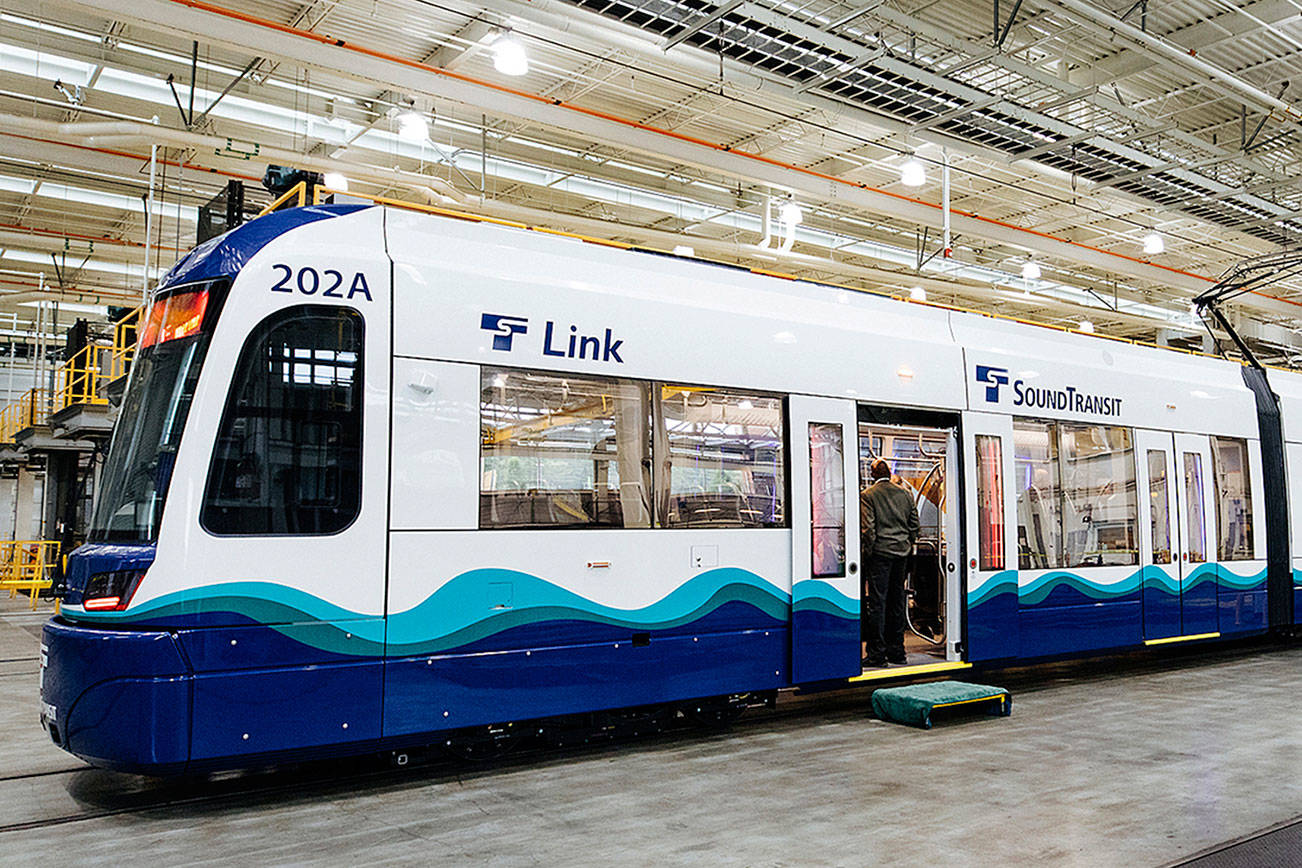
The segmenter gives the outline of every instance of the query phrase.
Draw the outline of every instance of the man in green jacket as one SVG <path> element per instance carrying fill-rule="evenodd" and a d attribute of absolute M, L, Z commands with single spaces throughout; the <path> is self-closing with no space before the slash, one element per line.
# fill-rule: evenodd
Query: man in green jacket
<path fill-rule="evenodd" d="M 861 637 L 863 645 L 863 666 L 870 667 L 906 662 L 903 634 L 905 623 L 905 578 L 907 558 L 919 533 L 919 516 L 913 498 L 905 488 L 892 482 L 890 466 L 883 458 L 874 461 L 870 468 L 871 484 L 861 492 L 860 505 L 862 562 L 865 566 L 865 591 L 861 619 Z"/>

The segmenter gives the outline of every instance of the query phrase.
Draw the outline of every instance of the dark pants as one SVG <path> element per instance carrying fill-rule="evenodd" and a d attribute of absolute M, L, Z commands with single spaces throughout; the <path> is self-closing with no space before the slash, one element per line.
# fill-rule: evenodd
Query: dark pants
<path fill-rule="evenodd" d="M 884 657 L 901 658 L 905 655 L 903 640 L 906 601 L 905 596 L 906 556 L 873 555 L 868 561 L 865 579 L 866 592 L 861 613 L 861 639 L 867 644 L 867 657 L 871 659 Z"/>

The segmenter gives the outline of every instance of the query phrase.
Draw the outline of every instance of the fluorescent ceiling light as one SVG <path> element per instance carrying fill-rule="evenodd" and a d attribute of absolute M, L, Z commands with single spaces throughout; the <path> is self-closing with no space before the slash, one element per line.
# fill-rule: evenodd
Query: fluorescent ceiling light
<path fill-rule="evenodd" d="M 803 217 L 803 213 L 801 208 L 793 202 L 787 202 L 780 207 L 779 212 L 779 219 L 785 224 L 790 227 L 798 226 L 802 221 Z"/>
<path fill-rule="evenodd" d="M 912 157 L 901 166 L 900 173 L 900 181 L 904 186 L 913 187 L 918 187 L 926 184 L 926 167 L 917 157 Z"/>
<path fill-rule="evenodd" d="M 338 172 L 326 172 L 323 177 L 324 185 L 330 189 L 342 192 L 347 192 L 349 188 L 347 178 L 342 174 Z"/>
<path fill-rule="evenodd" d="M 1151 233 L 1144 238 L 1143 243 L 1143 250 L 1145 254 L 1155 255 L 1163 253 L 1165 249 L 1164 245 L 1164 241 L 1161 235 L 1156 233 Z"/>
<path fill-rule="evenodd" d="M 429 124 L 427 119 L 421 114 L 414 111 L 407 111 L 397 116 L 398 126 L 398 139 L 409 142 L 422 143 L 429 138 Z"/>
<path fill-rule="evenodd" d="M 107 314 L 106 306 L 66 302 L 59 301 L 57 306 L 61 313 L 80 313 L 103 316 Z M 54 309 L 55 303 L 51 300 L 18 302 L 16 306 L 38 308 Z"/>
<path fill-rule="evenodd" d="M 917 301 L 926 301 L 927 297 L 925 289 L 920 286 L 915 286 L 910 289 L 910 298 Z"/>
<path fill-rule="evenodd" d="M 672 251 L 675 256 L 690 257 L 695 257 L 695 251 L 693 247 L 685 245 L 676 245 Z"/>
<path fill-rule="evenodd" d="M 527 74 L 529 67 L 528 57 L 524 47 L 520 42 L 508 35 L 504 35 L 493 42 L 492 47 L 494 66 L 499 73 L 510 76 L 521 76 Z"/>
<path fill-rule="evenodd" d="M 1026 280 L 1040 280 L 1042 273 L 1040 265 L 1033 261 L 1028 261 L 1022 266 L 1021 273 L 1022 277 Z"/>
<path fill-rule="evenodd" d="M 1087 319 L 1082 319 L 1079 324 L 1079 331 L 1086 333 L 1095 333 L 1094 325 L 1092 321 Z"/>

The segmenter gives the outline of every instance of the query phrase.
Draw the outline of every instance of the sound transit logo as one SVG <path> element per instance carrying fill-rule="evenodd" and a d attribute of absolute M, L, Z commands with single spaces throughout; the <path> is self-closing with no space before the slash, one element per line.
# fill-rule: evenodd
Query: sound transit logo
<path fill-rule="evenodd" d="M 1013 407 L 1035 410 L 1048 410 L 1112 416 L 1120 415 L 1123 398 L 1113 395 L 1104 395 L 1085 391 L 1074 385 L 1057 388 L 1029 385 L 1022 379 L 1012 380 L 1007 368 L 982 365 L 976 365 L 975 380 L 985 385 L 985 399 L 987 403 L 1000 404 L 1001 387 L 1011 385 Z"/>
<path fill-rule="evenodd" d="M 976 369 L 976 381 L 991 384 L 986 386 L 986 401 L 992 403 L 998 403 L 1000 386 L 1009 384 L 1009 374 L 1007 369 L 982 365 L 978 365 Z"/>
<path fill-rule="evenodd" d="M 481 329 L 496 333 L 493 338 L 493 349 L 500 351 L 511 351 L 514 335 L 527 333 L 527 319 L 521 317 L 483 313 L 481 320 Z"/>

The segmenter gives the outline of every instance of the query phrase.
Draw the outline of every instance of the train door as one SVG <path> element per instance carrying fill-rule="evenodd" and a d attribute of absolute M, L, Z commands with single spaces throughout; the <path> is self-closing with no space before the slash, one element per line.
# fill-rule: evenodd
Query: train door
<path fill-rule="evenodd" d="M 859 489 L 870 485 L 870 464 L 880 457 L 891 465 L 892 480 L 911 495 L 919 516 L 920 532 L 907 566 L 905 645 L 909 665 L 922 665 L 959 659 L 961 620 L 958 511 L 954 484 L 957 480 L 957 428 L 904 424 L 859 422 Z"/>
<path fill-rule="evenodd" d="M 854 402 L 792 395 L 789 401 L 791 455 L 792 599 L 792 681 L 796 683 L 843 678 L 859 674 L 861 654 L 859 635 L 860 585 L 858 500 L 854 486 L 856 479 L 856 411 Z"/>
<path fill-rule="evenodd" d="M 1213 512 L 1210 451 L 1208 438 L 1202 435 L 1176 434 L 1174 438 L 1181 578 L 1181 633 L 1186 636 L 1217 632 L 1217 573 L 1210 547 L 1214 544 L 1212 518 Z"/>
<path fill-rule="evenodd" d="M 1184 513 L 1178 508 L 1176 463 L 1173 437 L 1170 433 L 1138 430 L 1134 434 L 1137 462 L 1137 484 L 1141 502 L 1140 539 L 1141 586 L 1144 640 L 1149 641 L 1182 635 L 1181 551 L 1181 529 L 1178 517 Z"/>
<path fill-rule="evenodd" d="M 966 652 L 968 661 L 1016 657 L 1020 648 L 1016 546 L 1019 541 L 1013 532 L 1018 523 L 1007 519 L 1015 513 L 1017 485 L 1030 484 L 1014 477 L 1013 424 L 1010 416 L 969 412 L 963 414 L 964 496 L 967 547 L 964 565 L 966 597 Z"/>

